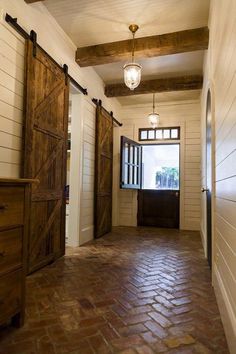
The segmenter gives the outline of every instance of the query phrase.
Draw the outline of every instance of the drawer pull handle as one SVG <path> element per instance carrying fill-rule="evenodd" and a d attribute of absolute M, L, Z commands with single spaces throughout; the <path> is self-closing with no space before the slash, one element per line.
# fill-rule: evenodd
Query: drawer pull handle
<path fill-rule="evenodd" d="M 5 251 L 1 252 L 0 253 L 0 257 L 5 257 L 6 253 Z"/>
<path fill-rule="evenodd" d="M 0 211 L 4 212 L 4 211 L 8 209 L 8 205 L 6 204 L 0 204 Z"/>

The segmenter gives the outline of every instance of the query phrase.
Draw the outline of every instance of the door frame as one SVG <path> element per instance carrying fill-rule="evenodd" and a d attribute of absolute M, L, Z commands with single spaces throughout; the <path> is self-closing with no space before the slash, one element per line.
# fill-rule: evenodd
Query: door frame
<path fill-rule="evenodd" d="M 160 144 L 159 143 L 163 145 L 168 144 L 177 144 L 177 142 L 180 146 L 180 178 L 181 182 L 179 192 L 180 190 L 180 197 L 179 220 L 179 229 L 182 230 L 186 230 L 185 221 L 185 215 L 184 198 L 185 184 L 185 180 L 184 176 L 185 170 L 184 166 L 185 164 L 185 143 L 184 139 L 186 130 L 186 125 L 184 121 L 176 123 L 177 122 L 173 122 L 173 125 L 169 122 L 168 126 L 162 125 L 160 125 L 160 128 L 165 128 L 177 126 L 180 127 L 180 139 L 178 140 L 173 141 L 169 140 L 164 140 L 160 142 L 156 141 L 152 143 L 156 144 Z M 133 200 L 133 204 L 136 211 L 133 215 L 133 225 L 137 227 L 137 222 L 136 224 L 137 219 L 136 215 L 138 210 L 137 193 L 136 194 L 134 190 Z M 143 124 L 135 124 L 134 127 L 134 141 L 135 139 L 138 143 L 139 141 L 139 128 L 143 128 Z M 144 142 L 143 140 L 142 145 L 145 145 L 150 143 L 148 142 Z"/>
<path fill-rule="evenodd" d="M 216 176 L 215 167 L 216 169 L 215 151 L 216 147 L 215 142 L 215 130 L 216 132 L 215 123 L 215 105 L 214 82 L 210 80 L 206 82 L 206 87 L 204 91 L 203 99 L 204 105 L 202 113 L 202 137 L 203 141 L 202 158 L 202 187 L 205 188 L 206 186 L 206 130 L 206 122 L 207 102 L 207 98 L 210 91 L 211 98 L 211 167 L 212 171 L 211 200 L 212 200 L 211 207 L 211 217 L 212 233 L 211 237 L 212 257 L 212 267 L 211 271 L 213 272 L 214 264 L 216 258 L 215 245 L 215 223 L 216 201 L 215 174 Z M 201 226 L 201 231 L 202 242 L 206 260 L 207 258 L 207 236 L 206 201 L 206 193 L 202 193 L 202 203 Z"/>
<path fill-rule="evenodd" d="M 180 190 L 180 205 L 179 230 L 186 230 L 190 229 L 186 226 L 185 219 L 184 194 L 185 188 L 184 171 L 185 171 L 184 167 L 185 163 L 185 143 L 184 145 L 185 139 L 186 123 L 184 120 L 179 122 L 173 121 L 173 123 L 169 121 L 168 127 L 180 126 L 180 139 L 173 141 L 169 140 L 165 140 L 160 142 L 157 141 L 152 143 L 170 144 L 173 143 L 175 144 L 178 143 L 180 144 L 180 177 L 181 181 Z M 131 211 L 129 226 L 137 227 L 137 214 L 138 210 L 137 191 L 135 190 L 130 190 L 129 193 L 130 202 L 132 206 Z M 132 131 L 128 133 L 122 131 L 119 136 L 119 145 L 120 143 L 120 136 L 125 135 L 134 141 L 139 142 L 139 128 L 143 128 L 144 126 L 143 122 L 134 122 L 132 126 Z M 118 226 L 120 223 L 120 216 L 118 216 Z M 160 125 L 160 128 L 165 128 L 165 125 Z M 146 145 L 147 143 L 143 141 L 141 145 Z M 122 191 L 119 187 L 117 182 L 117 186 L 123 195 Z M 120 162 L 120 155 L 119 160 Z M 120 152 L 120 146 L 119 149 Z"/>
<path fill-rule="evenodd" d="M 82 191 L 83 163 L 83 100 L 84 98 L 81 92 L 70 82 L 70 89 L 69 96 L 75 102 L 72 102 L 72 109 L 71 116 L 72 114 L 71 129 L 71 146 L 70 169 L 70 190 L 69 194 L 70 202 L 70 212 L 68 220 L 68 226 L 69 232 L 72 236 L 67 244 L 67 245 L 72 247 L 76 247 L 80 246 L 81 242 L 81 211 L 82 207 L 81 202 Z M 73 196 L 71 199 L 71 195 Z"/>
<path fill-rule="evenodd" d="M 206 130 L 206 135 L 205 140 L 206 148 L 205 152 L 206 160 L 206 188 L 201 191 L 206 193 L 205 203 L 206 233 L 206 243 L 207 247 L 206 248 L 208 264 L 212 269 L 212 225 L 213 227 L 212 220 L 212 204 L 213 200 L 212 195 L 212 187 L 213 183 L 212 174 L 212 109 L 211 94 L 210 90 L 207 91 L 206 108 L 205 118 Z M 210 153 L 210 157 L 208 160 L 208 153 Z M 209 174 L 210 176 L 209 184 L 208 182 Z M 208 137 L 211 140 L 208 143 Z M 208 134 L 208 128 L 210 132 Z M 210 144 L 209 149 L 208 144 Z"/>
<path fill-rule="evenodd" d="M 183 179 L 181 159 L 181 140 L 179 139 L 180 140 L 174 141 L 170 141 L 164 142 L 166 141 L 154 143 L 139 143 L 142 147 L 145 146 L 153 146 L 162 145 L 160 146 L 167 145 L 178 145 L 179 147 L 179 190 L 178 188 L 179 194 L 179 228 L 177 229 L 181 229 L 181 197 L 183 193 L 182 192 L 182 183 Z M 139 204 L 138 206 L 139 200 L 139 190 L 137 190 L 137 226 L 138 224 L 138 218 Z M 141 175 L 141 186 L 140 190 L 150 190 L 148 189 L 142 189 L 143 179 Z M 141 160 L 143 163 L 143 149 L 141 149 Z M 181 126 L 180 128 L 180 137 L 181 139 Z"/>
<path fill-rule="evenodd" d="M 180 175 L 179 180 L 180 178 L 179 193 L 180 193 L 179 200 L 179 229 L 185 229 L 184 224 L 184 170 L 185 152 L 185 148 L 183 142 L 183 138 L 185 135 L 185 123 L 180 123 L 179 125 L 181 133 L 180 134 L 180 139 L 172 141 L 173 140 L 155 141 L 145 141 L 137 142 L 138 135 L 134 141 L 130 138 L 125 138 L 138 145 L 142 148 L 143 146 L 148 145 L 152 146 L 159 145 L 179 145 L 179 163 Z M 133 204 L 132 211 L 133 209 L 132 216 L 132 226 L 137 226 L 138 222 L 138 188 L 131 188 L 130 191 L 130 196 L 132 199 L 132 206 Z M 122 153 L 123 150 L 121 140 L 120 138 L 120 145 L 121 143 L 120 150 L 120 181 L 122 180 L 121 171 L 122 171 L 121 167 Z M 121 182 L 120 185 L 121 190 L 129 189 L 129 188 L 125 187 L 121 188 Z M 136 125 L 135 127 L 135 131 L 138 132 Z M 164 126 L 160 128 L 165 128 Z M 122 139 L 122 134 L 121 137 Z M 141 159 L 142 161 L 142 156 Z"/>
<path fill-rule="evenodd" d="M 205 99 L 205 117 L 204 115 L 205 123 L 204 122 L 205 130 L 205 152 L 204 150 L 205 158 L 204 164 L 205 166 L 205 184 L 207 183 L 206 178 L 207 168 L 206 163 L 207 165 L 206 152 L 207 154 L 206 139 L 206 126 L 207 104 L 208 97 L 210 94 L 211 104 L 211 176 L 211 233 L 211 271 L 213 270 L 214 264 L 216 258 L 215 245 L 216 245 L 215 238 L 215 222 L 216 200 L 216 188 L 215 184 L 216 176 L 215 178 L 216 171 L 215 148 L 216 150 L 215 139 L 215 104 L 214 85 L 212 81 L 209 81 L 206 88 Z M 204 208 L 205 212 L 203 216 L 205 224 L 205 255 L 207 259 L 208 250 L 207 245 L 207 210 Z M 206 205 L 206 198 L 204 195 L 204 202 Z"/>

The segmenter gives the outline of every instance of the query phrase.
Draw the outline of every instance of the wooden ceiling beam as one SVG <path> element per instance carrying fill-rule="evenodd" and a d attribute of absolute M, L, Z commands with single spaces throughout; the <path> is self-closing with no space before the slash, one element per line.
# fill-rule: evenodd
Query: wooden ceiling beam
<path fill-rule="evenodd" d="M 105 90 L 105 95 L 108 97 L 115 97 L 136 95 L 143 94 L 163 92 L 194 90 L 201 89 L 203 84 L 203 75 L 190 75 L 188 76 L 184 76 L 167 78 L 163 78 L 152 80 L 141 81 L 140 85 L 136 89 L 132 91 L 123 83 L 121 84 L 112 84 L 106 85 Z"/>
<path fill-rule="evenodd" d="M 35 3 L 36 2 L 43 1 L 45 0 L 23 0 L 28 4 Z"/>
<path fill-rule="evenodd" d="M 135 39 L 135 58 L 144 58 L 160 56 L 181 53 L 207 49 L 209 40 L 209 31 L 207 27 L 200 28 L 152 36 L 139 38 Z M 124 60 L 129 60 L 131 57 L 132 40 L 124 40 L 122 41 L 90 46 L 86 47 L 78 48 L 76 54 L 76 62 L 82 67 L 92 66 L 116 62 Z"/>

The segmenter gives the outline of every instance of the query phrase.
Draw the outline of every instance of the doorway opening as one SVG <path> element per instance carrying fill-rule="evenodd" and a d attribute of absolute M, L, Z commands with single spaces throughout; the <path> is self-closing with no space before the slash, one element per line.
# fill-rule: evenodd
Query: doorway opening
<path fill-rule="evenodd" d="M 206 222 L 207 242 L 207 257 L 209 266 L 212 267 L 212 119 L 211 98 L 211 94 L 209 89 L 207 96 L 206 117 L 206 187 L 201 190 L 206 193 Z"/>
<path fill-rule="evenodd" d="M 137 222 L 138 226 L 151 226 L 167 228 L 179 228 L 180 204 L 180 143 L 167 142 L 160 144 L 140 144 L 125 137 L 121 137 L 121 181 L 120 185 L 122 189 L 134 189 L 138 190 L 138 207 Z"/>
<path fill-rule="evenodd" d="M 80 193 L 81 173 L 82 169 L 80 165 L 81 165 L 81 131 L 82 127 L 81 122 L 81 92 L 70 83 L 69 106 L 68 129 L 67 160 L 66 187 L 65 186 L 66 204 L 66 246 L 70 246 L 75 247 L 79 246 L 79 234 L 80 229 L 79 225 L 80 217 L 80 206 L 79 202 L 80 198 Z"/>
<path fill-rule="evenodd" d="M 142 150 L 142 175 L 143 173 L 142 182 L 142 189 L 163 190 L 179 190 L 179 152 L 180 154 L 179 144 L 160 144 L 156 145 L 143 145 Z"/>
<path fill-rule="evenodd" d="M 179 228 L 179 184 L 180 186 L 179 167 L 179 155 L 180 153 L 179 144 L 162 144 L 158 145 L 144 145 L 142 148 L 142 187 L 138 192 L 138 226 L 150 226 L 172 228 Z"/>

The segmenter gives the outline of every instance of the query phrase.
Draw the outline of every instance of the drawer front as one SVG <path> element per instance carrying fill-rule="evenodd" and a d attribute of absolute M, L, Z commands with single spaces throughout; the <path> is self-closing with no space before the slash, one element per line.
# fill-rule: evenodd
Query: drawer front
<path fill-rule="evenodd" d="M 19 227 L 19 228 L 12 229 L 5 231 L 0 232 L 0 274 L 1 274 L 5 273 L 22 265 L 22 256 L 23 234 L 23 228 Z"/>
<path fill-rule="evenodd" d="M 23 224 L 24 216 L 24 187 L 22 186 L 0 186 L 0 227 L 2 227 L 10 225 L 14 225 Z"/>
<path fill-rule="evenodd" d="M 20 270 L 11 273 L 7 275 L 0 277 L 0 323 L 4 323 L 5 321 L 9 319 L 21 310 L 22 298 L 22 292 L 23 272 Z"/>

